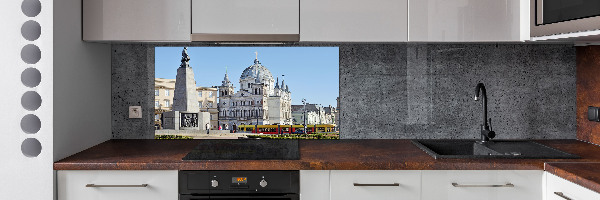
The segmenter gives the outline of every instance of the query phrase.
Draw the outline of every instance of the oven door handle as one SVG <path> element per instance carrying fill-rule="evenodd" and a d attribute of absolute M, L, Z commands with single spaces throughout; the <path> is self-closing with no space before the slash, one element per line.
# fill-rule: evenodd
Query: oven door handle
<path fill-rule="evenodd" d="M 246 195 L 244 196 L 210 196 L 210 199 L 278 199 L 289 198 L 290 200 L 294 200 L 296 199 L 291 196 L 286 195 L 282 196 L 276 195 L 278 196 L 258 196 Z"/>
<path fill-rule="evenodd" d="M 204 196 L 184 195 L 180 195 L 180 200 L 195 200 L 216 199 L 235 199 L 233 200 L 242 199 L 280 199 L 293 200 L 297 200 L 299 199 L 298 195 L 294 194 L 281 195 L 267 196 L 260 195 L 254 196 L 251 194 L 243 194 L 245 195 L 235 196 L 220 196 L 212 195 Z"/>

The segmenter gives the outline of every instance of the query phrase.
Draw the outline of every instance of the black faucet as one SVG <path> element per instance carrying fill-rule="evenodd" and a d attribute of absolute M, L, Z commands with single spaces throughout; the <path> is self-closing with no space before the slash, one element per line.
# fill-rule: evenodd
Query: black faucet
<path fill-rule="evenodd" d="M 491 139 L 495 137 L 495 133 L 491 128 L 491 118 L 489 119 L 490 123 L 488 125 L 487 110 L 487 98 L 486 91 L 485 87 L 483 83 L 478 83 L 476 87 L 476 91 L 475 95 L 474 100 L 477 101 L 480 99 L 480 90 L 483 98 L 482 103 L 483 111 L 482 115 L 483 119 L 483 123 L 481 125 L 481 143 L 489 142 L 490 140 Z"/>

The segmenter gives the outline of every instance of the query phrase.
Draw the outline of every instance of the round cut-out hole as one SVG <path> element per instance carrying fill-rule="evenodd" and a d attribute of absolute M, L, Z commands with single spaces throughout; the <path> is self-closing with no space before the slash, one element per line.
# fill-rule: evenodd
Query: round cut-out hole
<path fill-rule="evenodd" d="M 38 62 L 41 58 L 41 52 L 38 46 L 31 44 L 27 44 L 29 45 L 24 46 L 21 51 L 21 57 L 24 62 L 30 64 L 34 64 Z"/>
<path fill-rule="evenodd" d="M 38 132 L 40 130 L 41 126 L 41 122 L 39 118 L 36 115 L 30 114 L 26 115 L 21 119 L 21 124 L 20 124 L 23 131 L 28 134 L 34 134 Z"/>
<path fill-rule="evenodd" d="M 29 20 L 22 25 L 21 29 L 21 33 L 24 38 L 30 41 L 32 41 L 36 40 L 40 37 L 41 33 L 41 27 L 39 23 L 35 21 L 31 20 Z"/>
<path fill-rule="evenodd" d="M 40 95 L 36 92 L 32 91 L 29 91 L 24 93 L 21 99 L 21 103 L 24 109 L 25 108 L 27 110 L 32 111 L 36 110 L 41 106 L 42 100 Z"/>
<path fill-rule="evenodd" d="M 42 148 L 41 144 L 37 139 L 33 138 L 27 138 L 22 142 L 21 149 L 22 153 L 27 157 L 37 157 L 41 152 Z"/>
<path fill-rule="evenodd" d="M 24 85 L 31 88 L 35 87 L 39 85 L 41 81 L 41 75 L 40 71 L 34 68 L 28 68 L 24 70 L 21 75 L 21 80 Z"/>
<path fill-rule="evenodd" d="M 41 11 L 41 2 L 38 0 L 24 0 L 22 3 L 21 7 L 22 11 L 26 16 L 30 17 L 34 17 L 38 15 Z"/>

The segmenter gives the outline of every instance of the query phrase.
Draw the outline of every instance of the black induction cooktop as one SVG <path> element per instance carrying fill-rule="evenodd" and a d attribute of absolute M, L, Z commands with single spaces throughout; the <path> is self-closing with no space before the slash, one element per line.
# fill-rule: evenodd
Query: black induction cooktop
<path fill-rule="evenodd" d="M 297 160 L 300 158 L 298 140 L 285 140 L 243 139 L 237 140 L 203 140 L 189 153 L 181 160 Z"/>

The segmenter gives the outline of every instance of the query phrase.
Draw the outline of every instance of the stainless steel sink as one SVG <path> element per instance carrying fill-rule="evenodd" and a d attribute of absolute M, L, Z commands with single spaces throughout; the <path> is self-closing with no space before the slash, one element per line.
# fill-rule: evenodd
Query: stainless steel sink
<path fill-rule="evenodd" d="M 573 159 L 580 158 L 579 156 L 565 152 L 531 141 L 508 141 L 504 140 L 481 143 L 474 140 L 411 140 L 415 145 L 436 159 L 451 158 L 502 158 L 525 159 Z"/>

